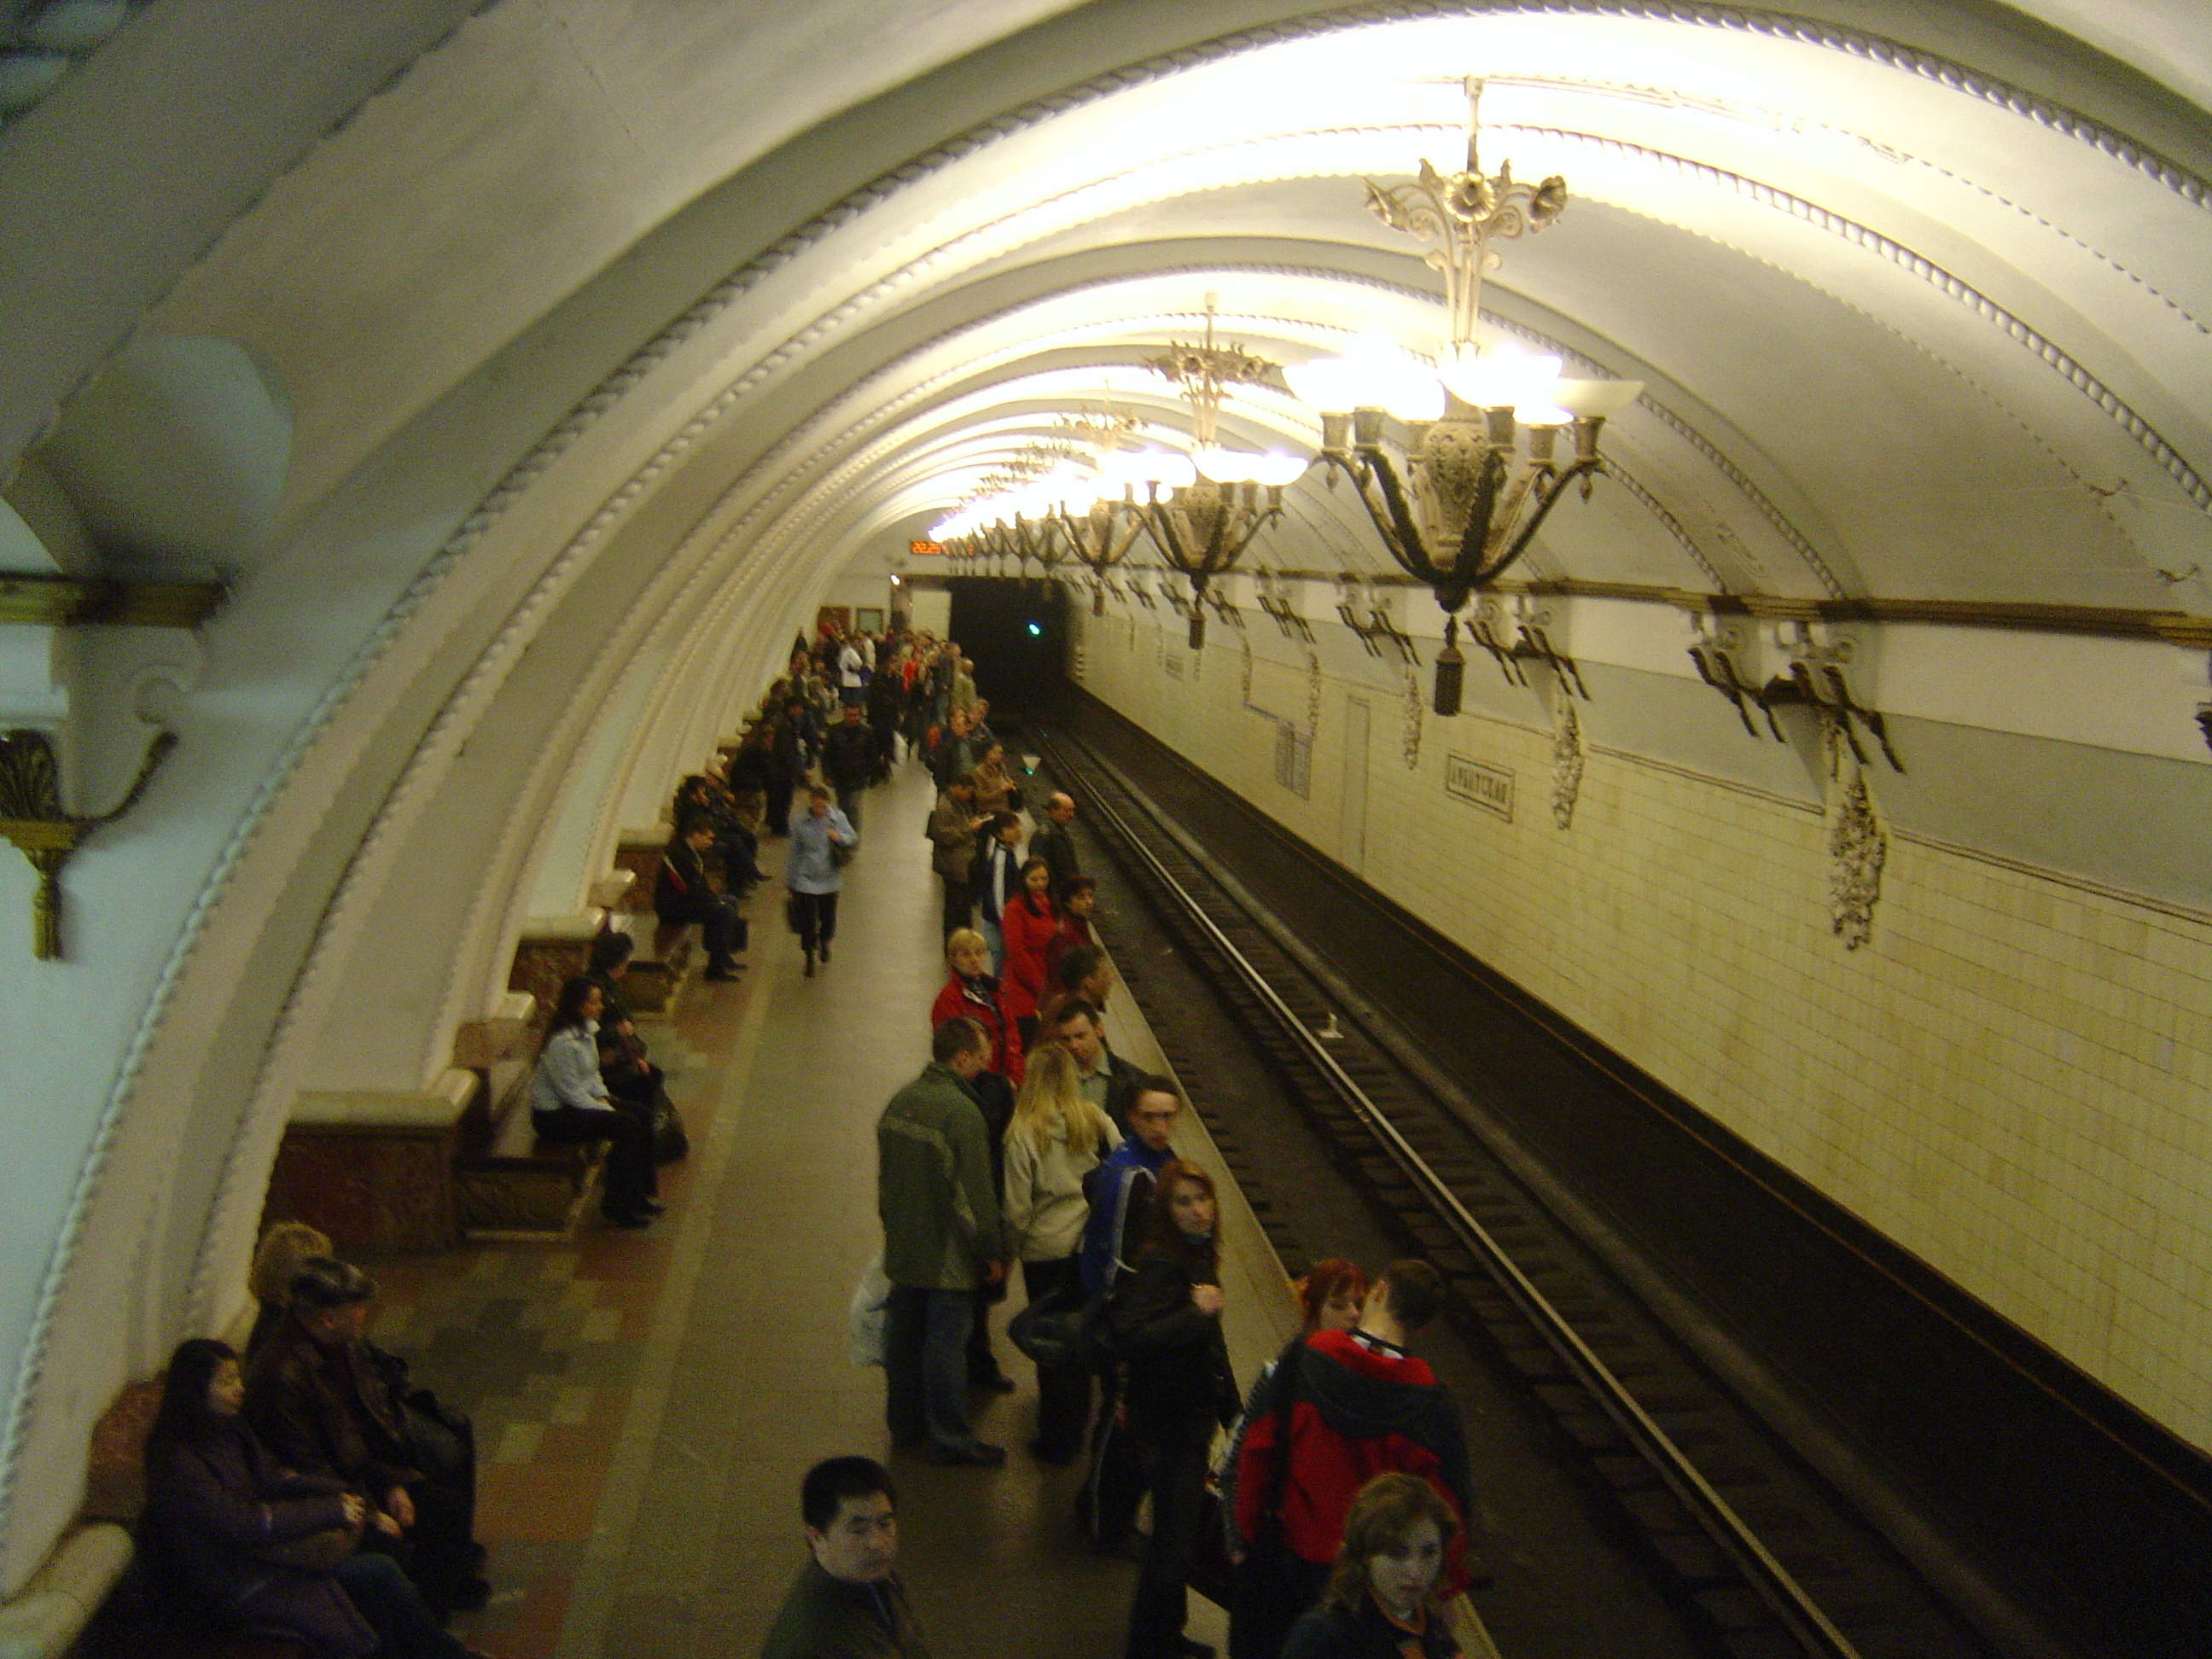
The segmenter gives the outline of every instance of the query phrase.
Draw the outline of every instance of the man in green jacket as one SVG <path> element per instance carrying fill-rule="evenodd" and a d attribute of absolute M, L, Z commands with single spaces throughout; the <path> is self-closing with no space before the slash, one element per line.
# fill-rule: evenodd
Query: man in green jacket
<path fill-rule="evenodd" d="M 820 1462 L 809 1470 L 801 1485 L 802 1520 L 811 1557 L 792 1585 L 762 1650 L 763 1659 L 929 1659 L 902 1584 L 895 1571 L 897 1540 L 895 1498 L 888 1474 L 880 1465 L 862 1456 L 839 1456 Z"/>
<path fill-rule="evenodd" d="M 931 1462 L 992 1468 L 1004 1462 L 1004 1449 L 979 1442 L 966 1421 L 966 1343 L 978 1311 L 978 1289 L 998 1283 L 1005 1273 L 1003 1231 L 991 1174 L 988 1133 L 981 1109 L 966 1084 L 988 1063 L 988 1040 L 975 1021 L 956 1018 L 936 1028 L 929 1065 L 890 1101 L 878 1123 L 878 1206 L 884 1232 L 884 1271 L 890 1285 L 885 1342 L 888 1421 L 896 1445 L 924 1446 Z"/>

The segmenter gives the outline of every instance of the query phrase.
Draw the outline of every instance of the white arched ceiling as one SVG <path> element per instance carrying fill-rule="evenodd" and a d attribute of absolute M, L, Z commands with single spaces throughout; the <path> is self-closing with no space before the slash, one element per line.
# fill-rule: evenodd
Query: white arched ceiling
<path fill-rule="evenodd" d="M 206 665 L 173 763 L 122 833 L 93 843 L 70 875 L 83 945 L 0 1006 L 11 1042 L 69 1032 L 66 1075 L 21 1147 L 0 1233 L 0 1337 L 13 1372 L 0 1489 L 0 1589 L 17 1586 L 70 1511 L 87 1427 L 120 1377 L 229 1304 L 290 1091 L 325 1076 L 404 1085 L 503 975 L 501 949 L 527 913 L 587 884 L 609 844 L 751 699 L 822 586 L 872 540 L 921 520 L 1111 376 L 1118 399 L 1179 425 L 1167 388 L 1131 366 L 1195 328 L 1210 290 L 1233 338 L 1286 362 L 1372 331 L 1431 353 L 1440 308 L 1418 250 L 1364 213 L 1358 180 L 1457 159 L 1462 75 L 1486 76 L 1484 161 L 1567 176 L 1571 208 L 1547 235 L 1510 246 L 1486 295 L 1486 326 L 1554 343 L 1587 370 L 1646 380 L 1647 398 L 1608 428 L 1624 482 L 1554 515 L 1539 556 L 1547 574 L 1798 598 L 1926 598 L 2204 611 L 2212 262 L 2205 259 L 2212 131 L 2191 93 L 2202 36 L 2132 11 L 2079 22 L 2149 81 L 1994 4 L 1808 4 L 1793 15 L 1674 3 L 1376 4 L 1335 14 L 1278 3 L 970 4 L 702 7 L 645 20 L 579 0 L 501 0 L 439 39 L 464 9 L 407 6 L 199 181 L 132 148 L 112 177 L 154 177 L 197 232 L 181 243 L 36 210 L 100 144 L 98 112 L 193 96 L 130 30 L 0 137 L 0 212 L 52 232 L 48 266 L 1 265 L 0 320 L 35 343 L 0 385 L 0 435 L 12 456 L 124 332 L 225 340 L 268 374 L 292 445 L 266 550 L 201 641 Z M 258 60 L 219 5 L 149 8 L 146 39 Z M 1344 499 L 1310 478 L 1290 492 L 1293 526 L 1324 549 L 1369 548 Z M 1231 406 L 1240 438 L 1310 443 L 1310 414 L 1261 389 Z M 33 466 L 10 495 L 23 526 L 70 524 L 67 471 Z M 179 119 L 181 156 L 214 127 Z"/>

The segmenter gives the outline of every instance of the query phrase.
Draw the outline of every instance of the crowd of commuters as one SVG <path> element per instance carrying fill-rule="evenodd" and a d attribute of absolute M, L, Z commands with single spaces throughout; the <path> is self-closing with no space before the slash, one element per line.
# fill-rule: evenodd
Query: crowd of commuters
<path fill-rule="evenodd" d="M 991 1346 L 989 1312 L 1019 1273 L 1024 1310 L 1014 1333 L 1036 1367 L 1037 1417 L 1026 1453 L 1045 1466 L 1083 1465 L 1077 1528 L 1094 1549 L 1139 1560 L 1124 1659 L 1180 1659 L 1212 1651 L 1183 1634 L 1193 1578 L 1229 1605 L 1231 1659 L 1440 1659 L 1458 1650 L 1436 1603 L 1467 1585 L 1468 1464 L 1453 1402 L 1407 1345 L 1440 1311 L 1442 1283 L 1425 1262 L 1396 1261 L 1370 1280 L 1348 1261 L 1318 1261 L 1295 1286 L 1300 1334 L 1240 1393 L 1224 1339 L 1218 1199 L 1212 1176 L 1175 1146 L 1186 1103 L 1175 1080 L 1132 1066 L 1108 1038 L 1114 971 L 1092 929 L 1097 884 L 1083 871 L 1072 797 L 1027 799 L 957 646 L 827 630 L 795 650 L 723 769 L 681 781 L 653 897 L 663 927 L 701 927 L 709 980 L 736 975 L 763 841 L 785 838 L 786 918 L 811 977 L 831 961 L 843 870 L 860 848 L 864 793 L 908 755 L 928 769 L 938 792 L 927 823 L 947 971 L 929 1006 L 929 1060 L 883 1109 L 877 1127 L 886 1419 L 894 1449 L 945 1466 L 994 1468 L 1007 1454 L 976 1433 L 970 1399 L 1015 1389 Z M 364 1335 L 374 1285 L 308 1229 L 275 1228 L 255 1268 L 262 1315 L 243 1359 L 211 1340 L 178 1349 L 147 1453 L 149 1553 L 218 1625 L 296 1640 L 315 1656 L 467 1656 L 443 1615 L 483 1602 L 482 1552 L 471 1540 L 475 1451 L 468 1430 Z M 615 1226 L 642 1228 L 658 1213 L 656 1165 L 682 1153 L 682 1127 L 623 994 L 635 940 L 609 931 L 548 1012 L 529 1099 L 540 1142 L 605 1144 L 604 1214 Z M 897 1566 L 896 1491 L 883 1464 L 848 1455 L 816 1463 L 799 1492 L 805 1557 L 766 1639 L 764 1659 L 927 1655 Z"/>

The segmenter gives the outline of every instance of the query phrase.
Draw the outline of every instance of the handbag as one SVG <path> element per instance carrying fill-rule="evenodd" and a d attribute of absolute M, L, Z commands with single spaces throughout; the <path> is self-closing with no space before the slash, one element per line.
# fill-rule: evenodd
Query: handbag
<path fill-rule="evenodd" d="M 855 844 L 847 842 L 831 842 L 830 849 L 833 866 L 841 869 L 850 864 L 855 855 L 857 849 Z"/>
<path fill-rule="evenodd" d="M 882 1252 L 878 1249 L 861 1274 L 848 1306 L 848 1335 L 853 1362 L 858 1368 L 884 1364 L 888 1333 L 888 1304 L 892 1287 L 884 1274 Z"/>
<path fill-rule="evenodd" d="M 680 1161 L 688 1155 L 690 1143 L 687 1131 L 678 1111 L 663 1088 L 654 1091 L 652 1105 L 652 1128 L 653 1152 L 656 1163 L 665 1164 Z"/>

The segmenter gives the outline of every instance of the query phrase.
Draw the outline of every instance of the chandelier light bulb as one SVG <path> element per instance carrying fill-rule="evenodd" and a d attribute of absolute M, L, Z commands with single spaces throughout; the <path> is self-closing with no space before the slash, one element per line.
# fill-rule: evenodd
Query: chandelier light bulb
<path fill-rule="evenodd" d="M 1549 404 L 1563 363 L 1559 355 L 1529 353 L 1512 342 L 1504 342 L 1487 351 L 1478 354 L 1463 346 L 1456 357 L 1447 360 L 1438 373 L 1444 385 L 1462 402 L 1483 409 Z"/>
<path fill-rule="evenodd" d="M 1570 423 L 1575 417 L 1571 410 L 1547 402 L 1516 404 L 1514 410 L 1515 419 L 1522 425 L 1531 427 L 1557 427 Z"/>
<path fill-rule="evenodd" d="M 1550 398 L 1560 407 L 1578 416 L 1608 418 L 1632 404 L 1642 395 L 1645 384 L 1639 380 L 1559 380 L 1551 390 Z"/>

